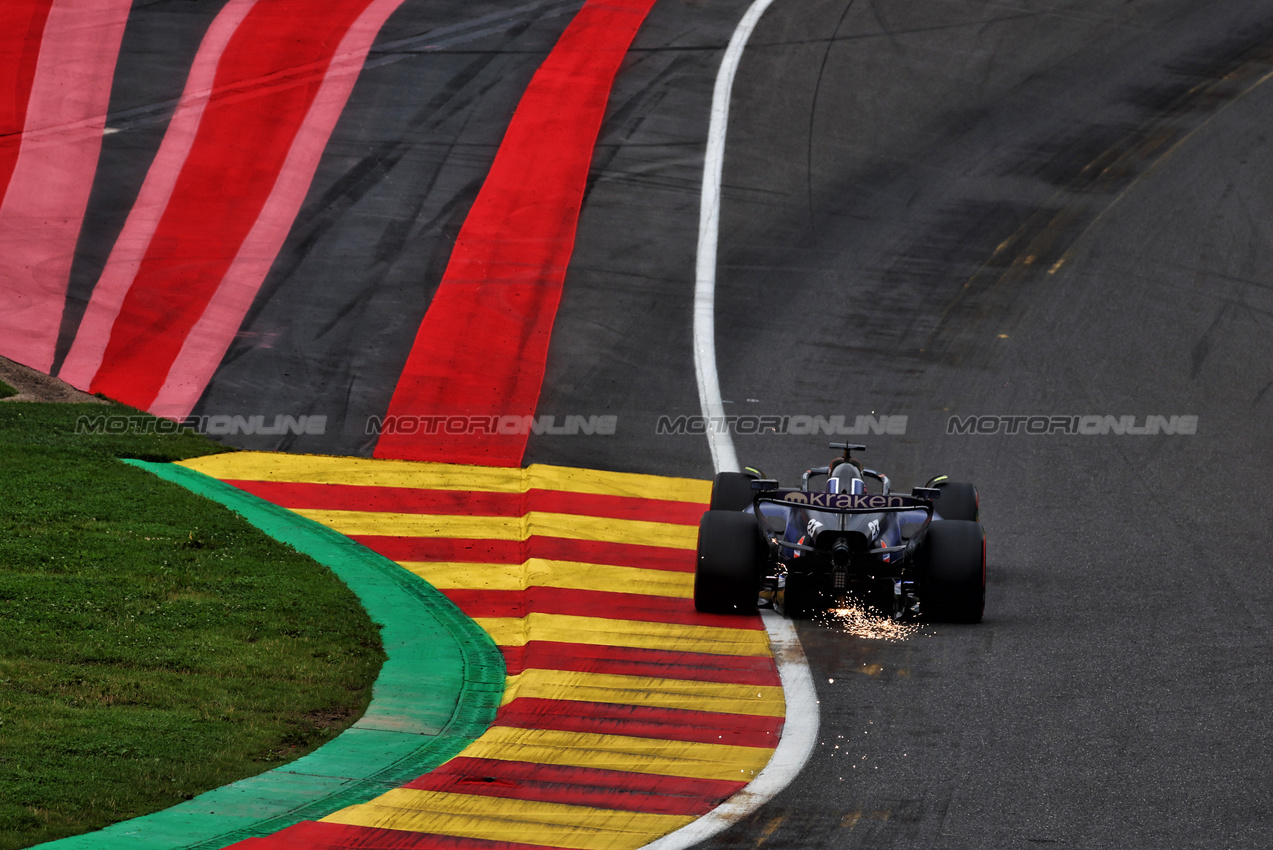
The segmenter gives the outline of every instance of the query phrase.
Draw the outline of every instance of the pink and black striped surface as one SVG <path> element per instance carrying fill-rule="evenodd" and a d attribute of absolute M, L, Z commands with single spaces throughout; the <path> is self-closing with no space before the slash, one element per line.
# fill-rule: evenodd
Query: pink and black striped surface
<path fill-rule="evenodd" d="M 405 0 L 336 0 L 318 5 L 300 0 L 226 0 L 202 36 L 159 146 L 85 302 L 68 303 L 72 264 L 82 235 L 103 225 L 84 219 L 102 148 L 114 72 L 132 4 L 126 0 L 10 0 L 0 14 L 0 89 L 16 92 L 7 112 L 0 113 L 0 354 L 160 416 L 182 419 L 195 408 L 261 295 L 379 33 Z M 430 297 L 423 288 L 406 310 L 424 315 L 409 348 L 383 350 L 378 369 L 398 371 L 381 416 L 530 416 L 536 412 L 551 336 L 594 147 L 615 75 L 654 0 L 583 3 L 529 82 L 508 122 L 488 173 L 464 221 L 441 283 Z M 374 449 L 377 456 L 518 466 L 528 434 L 485 431 L 429 434 L 388 429 Z"/>

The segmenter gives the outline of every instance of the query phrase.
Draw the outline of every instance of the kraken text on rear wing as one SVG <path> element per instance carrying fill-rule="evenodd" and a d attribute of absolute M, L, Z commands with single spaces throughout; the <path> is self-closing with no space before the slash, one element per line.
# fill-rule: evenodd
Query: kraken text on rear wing
<path fill-rule="evenodd" d="M 802 490 L 775 489 L 762 491 L 759 495 L 759 500 L 791 506 L 798 506 L 828 511 L 875 511 L 886 510 L 931 509 L 932 501 L 897 495 L 807 492 Z"/>

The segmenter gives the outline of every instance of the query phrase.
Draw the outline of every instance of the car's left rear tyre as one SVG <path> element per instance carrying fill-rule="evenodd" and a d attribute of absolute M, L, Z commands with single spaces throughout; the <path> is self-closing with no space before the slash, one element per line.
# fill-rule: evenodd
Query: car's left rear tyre
<path fill-rule="evenodd" d="M 916 554 L 921 582 L 921 613 L 928 621 L 971 623 L 980 622 L 984 613 L 986 579 L 985 534 L 981 524 L 969 521 L 946 520 L 931 522 Z"/>
<path fill-rule="evenodd" d="M 755 493 L 751 486 L 754 475 L 738 472 L 721 472 L 715 476 L 711 493 L 709 509 L 713 511 L 741 511 L 753 503 Z"/>
<path fill-rule="evenodd" d="M 705 512 L 700 522 L 694 588 L 694 600 L 697 611 L 708 613 L 741 614 L 755 613 L 768 557 L 768 543 L 754 514 L 722 510 Z"/>

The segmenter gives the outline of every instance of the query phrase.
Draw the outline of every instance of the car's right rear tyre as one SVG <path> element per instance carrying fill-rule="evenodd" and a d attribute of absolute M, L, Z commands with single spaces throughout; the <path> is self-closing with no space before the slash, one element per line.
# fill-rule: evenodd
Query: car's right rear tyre
<path fill-rule="evenodd" d="M 755 492 L 750 485 L 755 476 L 739 472 L 721 472 L 714 477 L 709 509 L 713 511 L 741 511 L 753 503 Z"/>
<path fill-rule="evenodd" d="M 986 571 L 984 530 L 979 523 L 968 521 L 944 520 L 931 522 L 917 552 L 917 565 L 919 569 L 921 613 L 928 621 L 971 623 L 980 622 L 984 612 Z"/>
<path fill-rule="evenodd" d="M 700 522 L 694 588 L 695 609 L 704 613 L 755 614 L 769 552 L 768 542 L 754 514 L 727 510 L 705 512 Z"/>
<path fill-rule="evenodd" d="M 935 510 L 942 520 L 979 521 L 979 493 L 972 483 L 963 482 L 941 481 L 934 486 L 942 493 L 935 503 Z"/>

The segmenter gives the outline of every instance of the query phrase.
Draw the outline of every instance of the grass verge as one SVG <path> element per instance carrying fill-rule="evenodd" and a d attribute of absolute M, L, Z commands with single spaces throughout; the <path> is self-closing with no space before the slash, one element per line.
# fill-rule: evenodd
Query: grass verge
<path fill-rule="evenodd" d="M 383 657 L 377 630 L 350 590 L 319 564 L 262 534 L 234 513 L 117 460 L 121 456 L 163 462 L 222 451 L 197 434 L 75 434 L 79 416 L 138 415 L 126 407 L 94 405 L 0 404 L 0 753 L 0 849 L 24 847 L 168 807 L 199 793 L 301 756 L 328 740 L 362 715 Z"/>
<path fill-rule="evenodd" d="M 17 390 L 5 382 L 0 380 L 0 399 L 1 399 L 17 395 Z"/>

